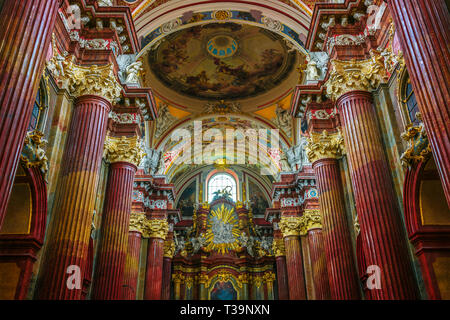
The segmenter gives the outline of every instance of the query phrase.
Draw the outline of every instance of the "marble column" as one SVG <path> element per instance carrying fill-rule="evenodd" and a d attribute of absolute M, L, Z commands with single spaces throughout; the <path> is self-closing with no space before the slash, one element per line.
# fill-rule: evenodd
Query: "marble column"
<path fill-rule="evenodd" d="M 105 144 L 106 161 L 110 162 L 109 175 L 106 189 L 104 209 L 102 220 L 96 266 L 94 272 L 93 285 L 91 297 L 94 300 L 112 300 L 121 299 L 124 268 L 127 250 L 129 225 L 130 220 L 132 196 L 134 177 L 138 166 L 144 155 L 139 138 L 137 136 L 128 138 L 124 137 L 120 138 L 108 137 Z"/>
<path fill-rule="evenodd" d="M 326 257 L 322 234 L 322 219 L 319 210 L 315 209 L 309 209 L 304 211 L 303 216 L 304 223 L 307 233 L 309 250 L 312 269 L 314 287 L 315 297 L 316 300 L 329 300 L 331 296 L 330 288 L 327 270 Z"/>
<path fill-rule="evenodd" d="M 0 228 L 2 227 L 20 156 L 39 86 L 44 67 L 45 59 L 49 46 L 59 6 L 59 1 L 51 0 L 5 0 L 0 15 L 0 39 L 1 43 L 0 50 L 0 117 L 1 121 L 0 130 L 1 141 L 0 146 L 0 203 Z"/>
<path fill-rule="evenodd" d="M 303 262 L 300 239 L 301 218 L 297 216 L 289 216 L 287 217 L 282 217 L 279 223 L 279 226 L 283 234 L 286 256 L 286 262 L 289 287 L 289 300 L 306 300 L 306 292 Z"/>
<path fill-rule="evenodd" d="M 122 300 L 136 300 L 139 271 L 140 254 L 145 217 L 145 214 L 132 213 L 130 218 L 128 240 L 127 253 L 125 263 L 122 290 Z"/>
<path fill-rule="evenodd" d="M 418 290 L 413 271 L 407 245 L 406 234 L 401 218 L 389 170 L 389 165 L 385 155 L 371 93 L 385 77 L 384 64 L 375 56 L 370 59 L 361 61 L 348 61 L 332 60 L 330 77 L 327 83 L 327 93 L 335 99 L 342 119 L 345 144 L 349 161 L 350 173 L 352 182 L 366 260 L 368 266 L 374 266 L 370 280 L 372 284 L 371 297 L 375 299 L 418 299 Z M 379 278 L 380 286 L 376 285 Z"/>
<path fill-rule="evenodd" d="M 342 183 L 338 161 L 337 159 L 342 156 L 344 143 L 340 133 L 329 133 L 325 131 L 321 134 L 312 132 L 306 149 L 310 162 L 312 163 L 318 187 L 319 197 L 319 204 L 322 217 L 322 235 L 324 243 L 324 249 L 326 257 L 327 270 L 332 300 L 340 300 L 361 299 L 359 279 L 353 250 L 350 230 L 345 208 L 344 191 Z"/>
<path fill-rule="evenodd" d="M 164 241 L 168 232 L 168 222 L 164 219 L 150 219 L 148 222 L 148 235 L 149 239 L 147 261 L 147 266 L 145 282 L 145 290 L 144 294 L 145 300 L 160 300 L 162 291 L 162 273 L 164 249 Z"/>
<path fill-rule="evenodd" d="M 162 288 L 161 299 L 164 300 L 170 300 L 170 289 L 171 285 L 172 267 L 172 261 L 175 250 L 175 242 L 171 239 L 165 241 L 164 245 L 163 262 L 162 284 Z"/>
<path fill-rule="evenodd" d="M 450 19 L 449 9 L 445 0 L 388 0 L 390 12 L 394 20 L 405 62 L 411 81 L 423 121 L 431 146 L 434 159 L 441 179 L 448 205 L 450 206 L 450 91 L 449 85 L 450 81 L 450 56 L 449 51 L 450 35 L 449 31 Z"/>
<path fill-rule="evenodd" d="M 181 284 L 184 280 L 184 276 L 182 274 L 178 273 L 174 274 L 173 275 L 172 280 L 174 284 L 174 300 L 181 300 Z"/>
<path fill-rule="evenodd" d="M 274 254 L 276 262 L 277 281 L 278 291 L 278 300 L 289 300 L 289 289 L 288 282 L 286 261 L 284 241 L 282 238 L 274 238 L 272 247 Z"/>
<path fill-rule="evenodd" d="M 90 233 L 98 182 L 98 176 L 103 153 L 108 115 L 111 109 L 111 102 L 120 96 L 121 88 L 115 77 L 112 65 L 85 67 L 81 67 L 70 62 L 64 67 L 71 94 L 76 97 L 72 118 L 62 162 L 62 166 L 50 224 L 46 239 L 47 243 L 40 271 L 36 292 L 36 299 L 80 299 L 82 290 L 78 285 L 78 273 L 83 275 L 85 271 Z M 98 84 L 93 87 L 92 83 Z"/>

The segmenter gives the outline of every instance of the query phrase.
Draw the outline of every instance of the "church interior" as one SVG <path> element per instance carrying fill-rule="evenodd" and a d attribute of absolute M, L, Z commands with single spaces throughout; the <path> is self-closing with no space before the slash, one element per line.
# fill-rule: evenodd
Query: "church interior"
<path fill-rule="evenodd" d="M 450 300 L 450 185 L 449 2 L 444 0 L 92 0 L 0 0 L 0 300 Z"/>

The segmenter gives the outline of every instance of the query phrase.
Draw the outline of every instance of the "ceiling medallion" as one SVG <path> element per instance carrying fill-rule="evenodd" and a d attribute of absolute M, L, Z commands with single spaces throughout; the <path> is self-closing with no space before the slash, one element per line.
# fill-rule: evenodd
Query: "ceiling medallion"
<path fill-rule="evenodd" d="M 209 40 L 207 44 L 207 50 L 209 54 L 216 58 L 221 58 L 221 59 L 230 57 L 234 55 L 238 49 L 238 45 L 236 41 L 232 37 L 225 35 L 217 35 Z"/>

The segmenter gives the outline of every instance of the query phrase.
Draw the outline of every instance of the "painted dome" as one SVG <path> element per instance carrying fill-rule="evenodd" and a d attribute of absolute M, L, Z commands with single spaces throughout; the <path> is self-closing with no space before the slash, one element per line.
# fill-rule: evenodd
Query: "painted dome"
<path fill-rule="evenodd" d="M 236 52 L 238 48 L 237 42 L 232 37 L 225 35 L 218 35 L 209 40 L 207 44 L 207 49 L 210 54 L 214 57 L 219 58 L 225 58 L 233 56 Z"/>

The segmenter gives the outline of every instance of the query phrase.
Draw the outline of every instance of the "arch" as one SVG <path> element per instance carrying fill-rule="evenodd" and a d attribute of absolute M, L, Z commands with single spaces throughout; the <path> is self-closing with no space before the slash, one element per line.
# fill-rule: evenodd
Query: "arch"
<path fill-rule="evenodd" d="M 0 281 L 0 288 L 1 298 L 6 299 L 26 299 L 33 269 L 33 265 L 37 258 L 37 254 L 43 244 L 45 235 L 47 214 L 47 193 L 45 181 L 39 168 L 27 168 L 19 165 L 16 175 L 14 184 L 4 223 L 0 232 L 0 278 L 8 279 L 8 281 Z M 28 190 L 25 194 L 23 190 Z"/>
<path fill-rule="evenodd" d="M 427 162 L 421 162 L 412 166 L 408 169 L 405 177 L 403 202 L 404 206 L 405 221 L 409 239 L 416 249 L 415 254 L 417 256 L 420 266 L 424 283 L 429 299 L 450 299 L 450 280 L 448 276 L 448 270 L 450 270 L 450 212 L 445 197 L 434 159 L 430 158 Z M 447 206 L 446 211 L 442 206 Z"/>

